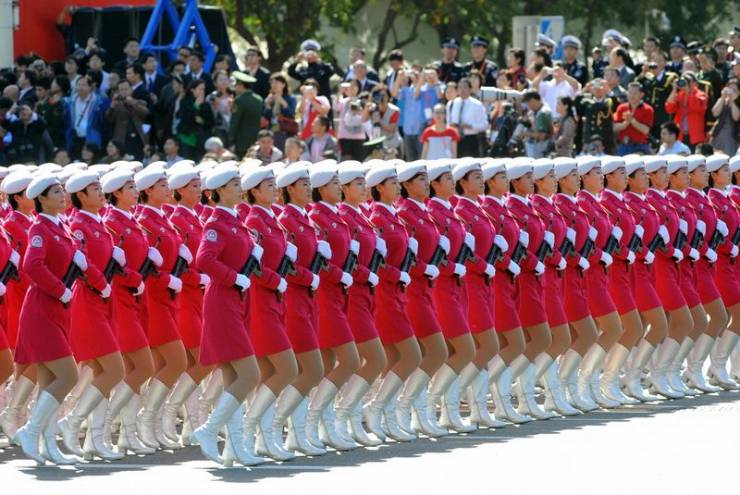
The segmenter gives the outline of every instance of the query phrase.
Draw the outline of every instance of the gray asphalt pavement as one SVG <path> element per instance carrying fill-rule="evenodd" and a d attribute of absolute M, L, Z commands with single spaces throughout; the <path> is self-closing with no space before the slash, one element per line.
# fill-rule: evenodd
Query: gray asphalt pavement
<path fill-rule="evenodd" d="M 272 463 L 256 468 L 220 468 L 203 459 L 197 447 L 142 457 L 129 457 L 118 463 L 85 463 L 69 467 L 35 467 L 34 463 L 18 455 L 18 448 L 0 450 L 0 493 L 149 494 L 163 495 L 213 493 L 224 494 L 372 494 L 376 495 L 469 493 L 554 494 L 639 494 L 643 493 L 688 494 L 740 494 L 740 479 L 737 470 L 740 447 L 740 392 L 725 392 L 694 398 L 642 405 L 491 430 L 483 430 L 467 435 L 453 435 L 437 440 L 424 439 L 402 444 L 392 444 L 311 458 L 301 457 L 286 463 Z"/>

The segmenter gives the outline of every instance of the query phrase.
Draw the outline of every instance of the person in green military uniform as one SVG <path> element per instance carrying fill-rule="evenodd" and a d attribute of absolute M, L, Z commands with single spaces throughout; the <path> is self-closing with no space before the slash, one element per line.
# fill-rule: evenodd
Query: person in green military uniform
<path fill-rule="evenodd" d="M 233 74 L 235 81 L 234 91 L 236 95 L 232 109 L 229 132 L 229 139 L 232 145 L 232 149 L 240 161 L 248 150 L 256 141 L 260 126 L 260 120 L 263 108 L 263 99 L 251 90 L 248 85 L 256 82 L 255 77 L 236 70 Z"/>
<path fill-rule="evenodd" d="M 651 60 L 645 63 L 643 71 L 636 80 L 641 83 L 645 91 L 645 99 L 653 108 L 655 112 L 654 119 L 654 124 L 651 130 L 651 135 L 655 140 L 659 140 L 661 125 L 666 122 L 671 121 L 671 117 L 665 109 L 665 103 L 672 90 L 674 81 L 678 79 L 678 74 L 669 71 L 667 66 L 668 56 L 665 52 L 657 51 L 652 54 Z"/>
<path fill-rule="evenodd" d="M 597 135 L 601 137 L 605 149 L 608 154 L 614 154 L 616 150 L 615 135 L 613 127 L 613 115 L 619 103 L 615 98 L 607 96 L 608 87 L 604 79 L 595 79 L 586 85 L 583 93 L 576 98 L 576 110 L 581 119 L 581 136 L 585 139 L 589 139 L 593 136 Z"/>

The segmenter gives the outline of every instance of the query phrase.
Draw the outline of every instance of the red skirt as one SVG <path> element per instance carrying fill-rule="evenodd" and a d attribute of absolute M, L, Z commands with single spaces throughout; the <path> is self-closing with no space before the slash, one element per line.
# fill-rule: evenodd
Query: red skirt
<path fill-rule="evenodd" d="M 563 296 L 564 288 L 564 278 L 561 272 L 552 267 L 547 267 L 544 277 L 544 300 L 548 323 L 551 328 L 567 324 L 569 321 L 564 308 L 564 300 Z"/>
<path fill-rule="evenodd" d="M 506 271 L 497 271 L 494 277 L 495 307 L 494 315 L 495 319 L 495 326 L 497 333 L 504 333 L 521 327 L 521 321 L 519 320 L 518 305 L 515 298 L 518 285 L 515 279 Z"/>
<path fill-rule="evenodd" d="M 144 293 L 147 303 L 146 307 L 147 323 L 147 336 L 150 346 L 153 348 L 181 339 L 179 328 L 179 300 L 181 296 L 179 294 L 172 300 L 168 289 L 163 289 L 150 277 L 146 283 L 146 288 Z"/>
<path fill-rule="evenodd" d="M 451 339 L 470 332 L 468 317 L 468 303 L 467 296 L 464 285 L 458 285 L 455 276 L 442 276 L 435 279 L 435 286 L 432 294 L 434 299 L 437 317 L 443 332 L 446 339 Z"/>
<path fill-rule="evenodd" d="M 31 286 L 26 294 L 25 300 L 20 313 L 18 338 L 14 359 L 18 364 L 28 364 L 52 361 L 73 355 L 69 341 L 70 311 L 57 299 L 49 295 L 36 286 Z"/>
<path fill-rule="evenodd" d="M 680 280 L 678 264 L 672 259 L 664 256 L 657 256 L 654 265 L 654 274 L 655 288 L 666 312 L 670 312 L 687 305 L 687 301 L 683 293 L 680 289 Z"/>
<path fill-rule="evenodd" d="M 75 287 L 71 307 L 71 322 L 70 341 L 76 361 L 81 362 L 92 360 L 119 351 L 119 347 L 113 326 L 112 303 L 104 300 L 89 288 L 78 283 Z"/>
<path fill-rule="evenodd" d="M 329 349 L 343 345 L 354 341 L 354 337 L 350 328 L 347 316 L 347 303 L 348 297 L 343 291 L 340 285 L 334 284 L 320 285 L 317 293 L 318 305 L 318 313 L 319 345 L 321 349 Z"/>
<path fill-rule="evenodd" d="M 384 345 L 392 345 L 414 336 L 414 332 L 406 312 L 406 308 L 408 301 L 406 293 L 401 291 L 399 283 L 385 281 L 381 281 L 376 289 L 376 299 L 375 322 L 381 340 Z"/>
<path fill-rule="evenodd" d="M 715 281 L 715 277 L 716 267 L 705 259 L 700 259 L 695 265 L 696 285 L 702 304 L 707 304 L 722 297 Z"/>
<path fill-rule="evenodd" d="M 286 294 L 286 332 L 295 353 L 298 354 L 319 349 L 318 334 L 318 321 L 316 301 L 316 297 L 311 297 L 307 287 L 289 284 Z"/>
<path fill-rule="evenodd" d="M 285 326 L 286 306 L 284 300 L 278 301 L 276 292 L 260 286 L 254 286 L 250 299 L 250 335 L 254 348 L 256 356 L 261 357 L 279 353 L 291 349 L 291 343 L 286 333 Z"/>
<path fill-rule="evenodd" d="M 468 319 L 472 333 L 479 333 L 494 329 L 495 325 L 494 312 L 495 301 L 492 286 L 486 284 L 486 276 L 481 274 L 469 273 L 466 277 L 465 285 L 468 303 Z"/>
<path fill-rule="evenodd" d="M 0 351 L 2 351 L 9 348 L 8 342 L 5 330 L 3 327 L 1 330 L 0 328 Z"/>
<path fill-rule="evenodd" d="M 720 255 L 716 264 L 715 275 L 714 279 L 723 301 L 724 305 L 729 308 L 740 302 L 740 281 L 738 277 L 737 266 L 736 260 L 725 255 Z"/>
<path fill-rule="evenodd" d="M 685 260 L 679 264 L 679 279 L 681 292 L 686 300 L 688 306 L 691 308 L 695 307 L 702 303 L 696 285 L 696 273 L 695 266 L 687 260 Z"/>
<path fill-rule="evenodd" d="M 586 276 L 577 266 L 568 266 L 565 271 L 564 284 L 564 296 L 563 300 L 565 312 L 569 322 L 577 322 L 591 315 L 590 309 L 588 303 L 588 294 Z M 600 270 L 600 266 L 595 266 L 586 271 L 595 270 Z"/>
<path fill-rule="evenodd" d="M 586 282 L 588 297 L 588 303 L 591 314 L 594 318 L 600 317 L 615 312 L 617 310 L 608 288 L 608 272 L 600 262 L 591 266 L 586 272 Z"/>
<path fill-rule="evenodd" d="M 536 276 L 533 272 L 522 272 L 518 278 L 518 283 L 516 295 L 518 306 L 519 317 L 524 327 L 531 327 L 549 322 L 547 316 L 544 304 L 544 285 L 541 277 Z"/>
<path fill-rule="evenodd" d="M 209 284 L 204 295 L 204 320 L 199 359 L 202 364 L 207 366 L 239 360 L 254 354 L 248 330 L 249 316 L 249 294 L 245 293 L 242 300 L 238 290 L 230 287 L 225 287 L 215 284 Z"/>
<path fill-rule="evenodd" d="M 633 267 L 631 271 L 632 275 L 632 285 L 637 307 L 640 312 L 645 312 L 657 308 L 664 307 L 655 287 L 655 280 L 654 265 L 647 265 L 638 261 Z"/>
<path fill-rule="evenodd" d="M 145 328 L 145 313 L 144 300 L 143 296 L 139 296 L 139 302 L 130 292 L 128 288 L 114 285 L 112 307 L 113 323 L 119 345 L 121 352 L 126 353 L 134 352 L 149 346 Z"/>
<path fill-rule="evenodd" d="M 375 304 L 374 299 L 367 284 L 358 284 L 357 286 L 353 285 L 350 289 L 348 307 L 348 318 L 355 342 L 359 344 L 365 342 L 375 339 L 379 337 L 378 332 L 375 326 L 374 317 Z"/>
<path fill-rule="evenodd" d="M 190 349 L 197 348 L 200 344 L 202 331 L 203 313 L 203 292 L 200 287 L 184 286 L 182 293 L 179 297 L 180 301 L 180 311 L 179 315 L 180 331 L 181 336 L 185 348 Z"/>
<path fill-rule="evenodd" d="M 407 287 L 408 302 L 406 310 L 415 335 L 418 339 L 422 339 L 434 334 L 441 333 L 442 330 L 437 319 L 437 315 L 433 298 L 433 289 L 429 287 L 428 281 L 426 277 L 413 277 L 411 284 Z"/>
<path fill-rule="evenodd" d="M 6 298 L 7 304 L 7 324 L 6 328 L 9 347 L 15 349 L 18 336 L 19 323 L 19 319 L 23 303 L 28 287 L 27 283 L 12 281 L 7 284 Z"/>
<path fill-rule="evenodd" d="M 608 288 L 612 298 L 620 315 L 625 314 L 638 308 L 637 307 L 632 286 L 632 276 L 631 274 L 632 268 L 626 261 L 620 260 L 615 260 L 610 269 L 610 275 Z"/>

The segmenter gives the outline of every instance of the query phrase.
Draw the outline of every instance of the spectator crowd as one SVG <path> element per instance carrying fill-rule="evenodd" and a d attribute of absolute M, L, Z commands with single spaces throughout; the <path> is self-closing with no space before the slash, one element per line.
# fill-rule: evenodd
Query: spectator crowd
<path fill-rule="evenodd" d="M 209 72 L 204 70 L 204 53 L 185 45 L 163 71 L 158 56 L 142 52 L 138 39 L 129 38 L 121 54 L 109 53 L 93 38 L 62 61 L 47 61 L 33 54 L 19 57 L 14 67 L 0 70 L 0 164 L 85 161 L 89 164 L 129 159 L 173 163 L 179 160 L 259 158 L 263 163 L 400 157 L 409 160 L 467 156 L 572 156 L 583 154 L 711 153 L 714 149 L 734 156 L 740 143 L 740 27 L 733 28 L 728 38 L 688 43 L 679 35 L 665 42 L 652 36 L 645 38 L 639 51 L 616 29 L 605 32 L 601 45 L 586 54 L 578 37 L 567 35 L 558 42 L 540 34 L 532 54 L 518 48 L 509 48 L 505 68 L 488 59 L 489 40 L 482 36 L 471 37 L 468 55 L 455 38 L 442 41 L 440 60 L 424 64 L 405 60 L 402 50 L 391 51 L 380 74 L 365 62 L 367 53 L 361 46 L 349 49 L 349 67 L 343 68 L 322 59 L 320 43 L 310 39 L 303 42 L 299 53 L 285 64 L 286 71 L 271 73 L 263 65 L 263 55 L 258 48 L 249 48 L 242 62 L 220 54 Z"/>

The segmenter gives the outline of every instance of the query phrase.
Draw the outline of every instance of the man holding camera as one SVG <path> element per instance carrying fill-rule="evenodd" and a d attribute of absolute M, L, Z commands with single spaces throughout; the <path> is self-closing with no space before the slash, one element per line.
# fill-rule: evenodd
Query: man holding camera
<path fill-rule="evenodd" d="M 653 52 L 649 60 L 642 65 L 642 73 L 637 77 L 637 81 L 641 83 L 645 91 L 645 101 L 654 109 L 654 122 L 651 132 L 652 138 L 657 141 L 660 137 L 660 128 L 662 124 L 671 120 L 671 117 L 665 109 L 665 103 L 672 90 L 673 83 L 679 76 L 675 73 L 667 70 L 667 65 L 668 55 L 664 52 L 658 50 Z"/>
<path fill-rule="evenodd" d="M 294 57 L 294 61 L 288 66 L 288 73 L 290 77 L 299 81 L 303 84 L 307 79 L 315 79 L 318 83 L 318 94 L 327 98 L 331 98 L 331 93 L 330 80 L 332 75 L 339 72 L 332 64 L 322 61 L 319 54 L 321 47 L 317 41 L 310 39 L 304 41 L 300 46 L 301 51 Z M 299 65 L 306 61 L 305 65 Z"/>
<path fill-rule="evenodd" d="M 106 119 L 112 124 L 112 138 L 124 144 L 125 154 L 133 156 L 137 160 L 141 160 L 144 155 L 144 149 L 148 144 L 148 136 L 143 127 L 149 112 L 146 100 L 135 98 L 131 83 L 127 80 L 121 80 L 118 84 L 111 105 L 106 114 Z"/>
<path fill-rule="evenodd" d="M 693 72 L 685 72 L 682 77 L 674 82 L 672 90 L 665 103 L 665 108 L 668 113 L 673 114 L 674 121 L 681 131 L 679 138 L 693 150 L 699 144 L 705 141 L 705 118 L 708 102 L 707 94 L 699 88 L 696 77 Z"/>
<path fill-rule="evenodd" d="M 28 103 L 20 102 L 17 106 L 17 116 L 2 121 L 2 127 L 10 136 L 10 141 L 7 145 L 6 154 L 8 161 L 16 163 L 43 163 L 51 159 L 53 146 L 51 139 L 47 131 L 45 122 L 35 114 Z"/>

